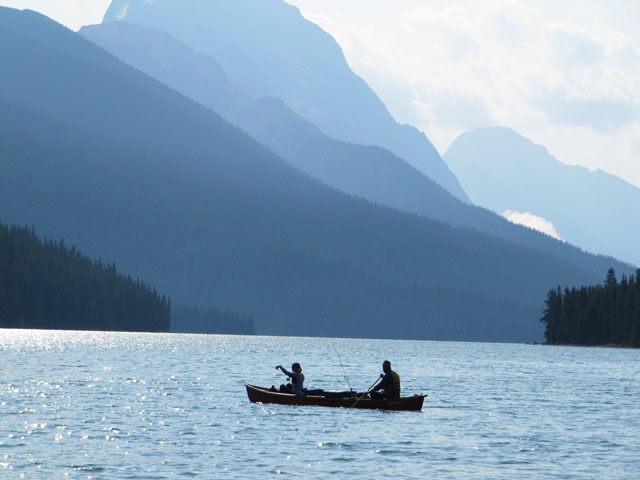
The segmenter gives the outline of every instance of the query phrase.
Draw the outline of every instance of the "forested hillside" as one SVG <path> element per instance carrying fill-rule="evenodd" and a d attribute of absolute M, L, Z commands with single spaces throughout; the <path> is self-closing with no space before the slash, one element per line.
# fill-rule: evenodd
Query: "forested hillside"
<path fill-rule="evenodd" d="M 618 283 L 614 269 L 609 269 L 604 285 L 577 288 L 553 289 L 547 294 L 546 309 L 541 320 L 545 325 L 545 338 L 549 344 L 602 345 L 608 344 L 640 347 L 640 268 L 635 275 L 625 276 Z"/>
<path fill-rule="evenodd" d="M 552 238 L 539 232 L 510 222 L 498 214 L 462 201 L 391 152 L 382 148 L 348 143 L 330 138 L 318 128 L 298 115 L 277 98 L 267 97 L 253 100 L 232 85 L 215 59 L 209 55 L 195 51 L 165 32 L 122 21 L 84 27 L 78 33 L 112 53 L 123 61 L 215 111 L 262 143 L 297 168 L 328 185 L 348 194 L 363 198 L 373 203 L 392 207 L 457 226 L 475 229 L 532 249 L 557 256 L 595 275 L 609 267 L 608 259 L 590 257 L 572 245 Z"/>
<path fill-rule="evenodd" d="M 73 247 L 67 248 L 62 241 L 40 240 L 32 230 L 0 224 L 0 328 L 11 328 L 138 331 L 156 332 L 168 331 L 170 326 L 170 301 L 147 285 L 118 273 L 114 264 L 105 264 L 100 261 L 92 261 Z"/>

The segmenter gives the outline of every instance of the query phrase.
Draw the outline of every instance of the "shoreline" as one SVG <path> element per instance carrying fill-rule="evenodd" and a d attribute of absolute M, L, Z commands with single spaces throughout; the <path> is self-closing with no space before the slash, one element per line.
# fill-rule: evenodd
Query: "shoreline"
<path fill-rule="evenodd" d="M 603 348 L 626 349 L 636 349 L 634 350 L 640 349 L 640 347 L 635 347 L 627 345 L 613 344 L 588 345 L 572 344 L 556 344 L 540 343 L 538 345 L 555 347 L 553 346 L 566 347 L 574 347 L 597 348 Z"/>

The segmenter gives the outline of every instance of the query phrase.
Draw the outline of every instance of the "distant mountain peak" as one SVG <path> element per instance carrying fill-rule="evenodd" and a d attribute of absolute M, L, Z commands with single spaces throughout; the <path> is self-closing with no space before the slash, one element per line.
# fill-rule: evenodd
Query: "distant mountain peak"
<path fill-rule="evenodd" d="M 499 126 L 479 127 L 463 133 L 454 141 L 447 152 L 448 162 L 452 162 L 450 166 L 455 172 L 455 164 L 459 159 L 454 152 L 458 149 L 465 149 L 472 144 L 479 148 L 487 149 L 487 154 L 493 153 L 493 161 L 500 161 L 502 165 L 508 164 L 517 165 L 532 161 L 538 162 L 545 161 L 558 162 L 548 151 L 546 146 L 535 143 L 509 127 Z M 481 155 L 469 156 L 465 161 L 474 162 L 480 161 Z M 524 150 L 528 155 L 521 155 Z"/>
<path fill-rule="evenodd" d="M 562 238 L 590 252 L 615 256 L 638 265 L 640 261 L 636 240 L 640 234 L 639 224 L 631 220 L 637 216 L 636 208 L 640 203 L 640 189 L 618 177 L 599 170 L 591 171 L 587 167 L 565 164 L 550 154 L 546 147 L 537 144 L 511 129 L 503 127 L 476 128 L 459 136 L 449 148 L 444 157 L 475 203 L 499 213 L 509 209 L 521 212 L 533 212 L 553 224 Z"/>
<path fill-rule="evenodd" d="M 219 62 L 231 82 L 252 98 L 274 96 L 282 99 L 285 105 L 334 139 L 356 144 L 378 146 L 389 150 L 409 163 L 463 201 L 470 201 L 458 181 L 425 135 L 414 127 L 398 124 L 380 99 L 364 80 L 351 70 L 341 48 L 332 36 L 302 16 L 299 9 L 281 0 L 194 0 L 188 1 L 166 0 L 150 3 L 143 0 L 114 0 L 104 16 L 104 23 L 123 20 L 166 31 L 195 50 L 209 54 Z"/>

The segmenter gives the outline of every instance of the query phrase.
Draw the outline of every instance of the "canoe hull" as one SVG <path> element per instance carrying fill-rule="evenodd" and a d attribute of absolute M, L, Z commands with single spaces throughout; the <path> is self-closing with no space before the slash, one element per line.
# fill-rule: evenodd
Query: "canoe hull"
<path fill-rule="evenodd" d="M 379 400 L 351 398 L 347 399 L 333 398 L 326 398 L 322 396 L 299 396 L 287 393 L 275 392 L 265 388 L 246 384 L 247 393 L 250 401 L 253 403 L 265 403 L 287 405 L 310 406 L 337 407 L 350 408 L 373 409 L 404 411 L 420 411 L 422 407 L 424 399 L 426 395 L 418 395 L 411 397 L 407 397 L 396 399 L 381 399 Z"/>

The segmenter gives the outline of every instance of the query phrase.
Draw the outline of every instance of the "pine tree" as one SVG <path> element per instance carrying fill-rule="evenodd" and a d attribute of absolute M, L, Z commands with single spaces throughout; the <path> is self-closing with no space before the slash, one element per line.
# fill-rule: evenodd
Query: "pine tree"
<path fill-rule="evenodd" d="M 142 282 L 132 280 L 117 273 L 115 265 L 106 266 L 100 261 L 93 262 L 78 251 L 74 246 L 67 248 L 63 241 L 39 240 L 32 229 L 10 227 L 0 224 L 0 327 L 17 328 L 84 329 L 115 330 L 168 331 L 170 326 L 170 302 Z"/>
<path fill-rule="evenodd" d="M 604 284 L 589 287 L 557 289 L 550 291 L 547 296 L 544 314 L 541 320 L 546 325 L 545 338 L 549 344 L 574 344 L 586 345 L 611 344 L 640 347 L 640 268 L 628 278 L 624 274 L 618 283 L 614 269 L 609 269 Z"/>

